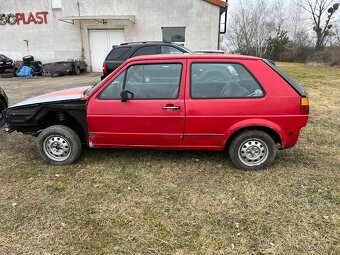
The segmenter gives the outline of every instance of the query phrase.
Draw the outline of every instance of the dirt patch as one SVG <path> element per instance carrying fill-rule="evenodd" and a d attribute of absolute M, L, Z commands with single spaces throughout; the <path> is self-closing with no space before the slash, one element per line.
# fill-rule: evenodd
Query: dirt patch
<path fill-rule="evenodd" d="M 47 93 L 57 90 L 70 88 L 94 84 L 100 81 L 101 73 L 86 73 L 78 76 L 74 75 L 64 76 L 55 78 L 38 76 L 33 78 L 20 78 L 18 77 L 6 79 L 0 79 L 0 85 L 5 91 L 9 98 L 10 104 L 11 105 L 18 103 L 20 101 L 27 99 L 31 97 L 36 96 Z"/>

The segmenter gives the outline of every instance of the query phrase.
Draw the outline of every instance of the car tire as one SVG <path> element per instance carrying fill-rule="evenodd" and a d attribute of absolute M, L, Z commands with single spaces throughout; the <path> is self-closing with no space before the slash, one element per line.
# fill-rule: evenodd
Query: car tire
<path fill-rule="evenodd" d="M 259 170 L 268 168 L 274 160 L 276 155 L 276 147 L 274 141 L 270 135 L 265 132 L 258 130 L 248 130 L 250 131 L 245 131 L 236 136 L 231 142 L 229 148 L 229 156 L 233 164 L 238 168 L 242 170 Z"/>
<path fill-rule="evenodd" d="M 6 73 L 10 73 L 14 74 L 15 77 L 16 73 L 13 69 L 7 69 L 3 72 Z"/>
<path fill-rule="evenodd" d="M 76 75 L 80 75 L 81 74 L 81 70 L 79 66 L 76 66 L 75 69 L 75 73 Z"/>
<path fill-rule="evenodd" d="M 79 157 L 81 153 L 82 148 L 80 139 L 76 132 L 72 129 L 68 127 L 61 125 L 56 125 L 47 128 L 41 132 L 38 138 L 37 149 L 40 155 L 44 161 L 50 164 L 55 165 L 68 165 L 74 163 Z"/>
<path fill-rule="evenodd" d="M 0 78 L 13 78 L 14 76 L 14 74 L 12 73 L 2 73 L 4 74 L 0 74 Z"/>
<path fill-rule="evenodd" d="M 1 100 L 0 101 L 0 127 L 2 127 L 5 123 L 5 118 L 4 113 L 3 113 L 6 108 L 6 107 L 5 103 Z"/>

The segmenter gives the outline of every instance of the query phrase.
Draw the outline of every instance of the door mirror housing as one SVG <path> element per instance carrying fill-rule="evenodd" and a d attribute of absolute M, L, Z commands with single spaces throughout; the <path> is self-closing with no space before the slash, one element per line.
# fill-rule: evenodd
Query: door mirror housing
<path fill-rule="evenodd" d="M 131 98 L 134 98 L 134 94 L 131 92 L 127 90 L 122 90 L 120 94 L 121 98 L 121 102 L 127 102 L 129 98 L 129 93 L 131 96 Z"/>

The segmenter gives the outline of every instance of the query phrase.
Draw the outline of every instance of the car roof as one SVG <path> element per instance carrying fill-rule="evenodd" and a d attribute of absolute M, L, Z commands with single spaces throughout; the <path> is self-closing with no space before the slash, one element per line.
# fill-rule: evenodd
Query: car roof
<path fill-rule="evenodd" d="M 171 42 L 157 41 L 144 41 L 142 42 L 130 42 L 122 43 L 119 45 L 117 46 L 132 45 L 147 44 L 175 44 Z"/>
<path fill-rule="evenodd" d="M 173 59 L 182 60 L 186 59 L 215 60 L 261 60 L 261 58 L 257 57 L 243 55 L 223 54 L 225 55 L 219 54 L 182 54 L 176 55 L 172 54 L 168 55 L 164 55 L 158 54 L 160 55 L 146 55 L 134 57 L 127 60 L 126 62 L 142 61 L 161 60 L 175 60 Z"/>
<path fill-rule="evenodd" d="M 174 46 L 178 45 L 176 43 L 160 41 L 143 41 L 139 42 L 130 42 L 122 43 L 118 45 L 114 45 L 114 47 L 127 47 L 125 46 L 134 47 L 138 47 L 144 45 L 176 45 Z"/>

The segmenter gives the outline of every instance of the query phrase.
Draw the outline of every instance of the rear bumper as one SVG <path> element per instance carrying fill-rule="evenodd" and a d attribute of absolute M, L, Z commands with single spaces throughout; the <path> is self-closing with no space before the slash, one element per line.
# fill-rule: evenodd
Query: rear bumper
<path fill-rule="evenodd" d="M 292 129 L 285 129 L 283 130 L 282 139 L 282 144 L 281 148 L 282 150 L 290 148 L 296 145 L 297 141 L 298 141 L 301 129 L 302 128 L 294 128 Z"/>
<path fill-rule="evenodd" d="M 307 125 L 309 117 L 309 115 L 300 115 L 302 116 L 293 123 L 295 123 L 295 127 L 289 128 L 284 128 L 281 133 L 282 144 L 281 149 L 287 149 L 292 147 L 295 146 L 299 138 L 300 133 L 301 129 Z"/>

